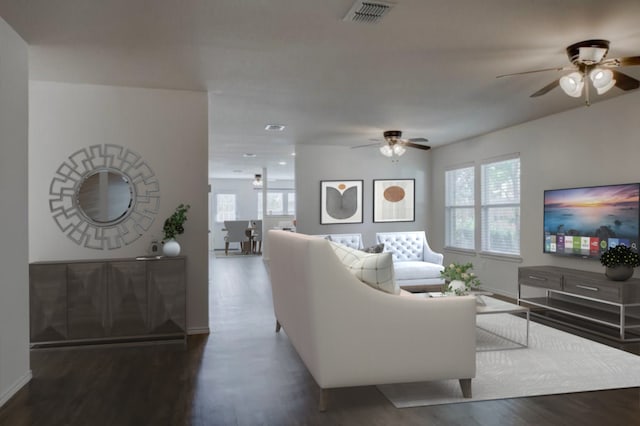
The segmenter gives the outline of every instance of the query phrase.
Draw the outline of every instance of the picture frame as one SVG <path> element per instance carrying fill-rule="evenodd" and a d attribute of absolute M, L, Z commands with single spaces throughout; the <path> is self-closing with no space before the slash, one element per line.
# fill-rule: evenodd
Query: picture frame
<path fill-rule="evenodd" d="M 386 222 L 411 222 L 415 221 L 415 179 L 373 179 L 373 223 Z"/>
<path fill-rule="evenodd" d="M 340 224 L 363 223 L 363 180 L 320 180 L 321 190 L 321 204 L 320 224 Z"/>

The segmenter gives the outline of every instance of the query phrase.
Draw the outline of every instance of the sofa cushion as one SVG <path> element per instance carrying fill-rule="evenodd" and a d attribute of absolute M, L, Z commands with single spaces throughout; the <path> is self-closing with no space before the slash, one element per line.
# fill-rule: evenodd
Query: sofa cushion
<path fill-rule="evenodd" d="M 394 263 L 395 277 L 398 280 L 404 280 L 421 279 L 438 278 L 440 277 L 440 273 L 444 268 L 442 265 L 420 261 L 403 261 Z"/>
<path fill-rule="evenodd" d="M 381 243 L 379 244 L 361 249 L 361 251 L 365 252 L 366 253 L 382 253 L 384 250 L 384 243 Z"/>
<path fill-rule="evenodd" d="M 330 241 L 330 244 L 337 256 L 347 269 L 361 281 L 374 288 L 392 294 L 400 294 L 400 287 L 395 283 L 393 259 L 390 253 L 371 254 L 339 244 Z"/>

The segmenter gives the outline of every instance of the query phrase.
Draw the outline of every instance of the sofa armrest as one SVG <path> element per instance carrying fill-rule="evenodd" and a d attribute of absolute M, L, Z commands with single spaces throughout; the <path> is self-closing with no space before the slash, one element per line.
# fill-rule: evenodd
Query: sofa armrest
<path fill-rule="evenodd" d="M 430 247 L 425 237 L 423 244 L 423 259 L 424 261 L 437 264 L 442 265 L 444 257 L 442 253 L 434 252 Z"/>
<path fill-rule="evenodd" d="M 428 246 L 425 246 L 423 250 L 423 257 L 424 261 L 441 265 L 443 265 L 443 261 L 444 257 L 443 254 L 432 251 Z"/>

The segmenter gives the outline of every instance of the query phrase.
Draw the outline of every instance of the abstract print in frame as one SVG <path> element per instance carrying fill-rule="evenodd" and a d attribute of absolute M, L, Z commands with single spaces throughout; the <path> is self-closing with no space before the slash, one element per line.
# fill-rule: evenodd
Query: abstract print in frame
<path fill-rule="evenodd" d="M 334 180 L 328 181 L 321 181 L 321 207 L 320 224 L 363 223 L 362 199 L 363 180 L 352 180 L 346 181 Z"/>
<path fill-rule="evenodd" d="M 394 180 L 373 180 L 374 206 L 374 222 L 406 222 L 414 221 L 415 205 L 415 179 L 398 179 Z"/>

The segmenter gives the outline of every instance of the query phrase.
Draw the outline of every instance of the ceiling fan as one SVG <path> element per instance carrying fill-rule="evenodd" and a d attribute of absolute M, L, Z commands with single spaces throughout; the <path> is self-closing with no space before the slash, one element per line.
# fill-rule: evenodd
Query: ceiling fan
<path fill-rule="evenodd" d="M 640 56 L 606 59 L 610 42 L 606 40 L 595 39 L 574 43 L 566 48 L 566 52 L 571 65 L 500 75 L 495 78 L 549 71 L 572 71 L 549 83 L 529 97 L 537 97 L 545 94 L 559 86 L 568 95 L 574 97 L 581 97 L 584 88 L 586 106 L 590 105 L 590 86 L 588 78 L 599 96 L 615 86 L 625 91 L 637 89 L 640 85 L 640 81 L 614 69 L 620 67 L 640 65 Z"/>
<path fill-rule="evenodd" d="M 402 131 L 396 130 L 390 130 L 388 131 L 384 131 L 383 135 L 386 142 L 380 147 L 380 152 L 387 157 L 392 157 L 393 155 L 400 156 L 406 152 L 406 147 L 416 148 L 424 150 L 429 150 L 430 146 L 417 144 L 420 143 L 425 143 L 429 140 L 425 138 L 420 138 L 402 139 Z M 352 149 L 372 146 L 381 144 L 378 142 L 352 147 Z"/>

